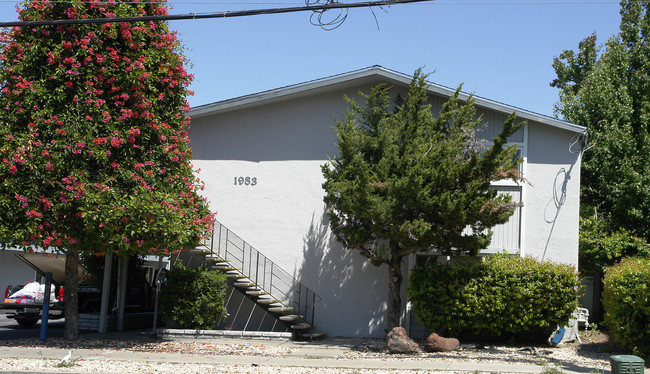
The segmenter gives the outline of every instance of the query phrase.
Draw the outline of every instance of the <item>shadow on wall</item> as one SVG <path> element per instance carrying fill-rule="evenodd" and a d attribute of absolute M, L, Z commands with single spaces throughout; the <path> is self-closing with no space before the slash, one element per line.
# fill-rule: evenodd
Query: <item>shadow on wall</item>
<path fill-rule="evenodd" d="M 386 268 L 374 266 L 355 250 L 346 250 L 329 231 L 329 220 L 326 213 L 319 217 L 314 214 L 310 228 L 304 239 L 303 262 L 298 274 L 298 281 L 306 285 L 316 292 L 323 299 L 316 306 L 315 319 L 317 331 L 325 331 L 331 336 L 380 337 L 385 336 L 386 297 L 388 293 L 387 287 Z"/>
<path fill-rule="evenodd" d="M 547 257 L 547 253 L 552 236 L 555 228 L 556 222 L 562 208 L 566 201 L 567 195 L 567 185 L 571 178 L 571 174 L 574 164 L 567 170 L 562 167 L 556 174 L 553 185 L 552 197 L 547 204 L 544 210 L 544 218 L 545 222 L 551 225 L 549 233 L 542 258 L 544 261 Z"/>

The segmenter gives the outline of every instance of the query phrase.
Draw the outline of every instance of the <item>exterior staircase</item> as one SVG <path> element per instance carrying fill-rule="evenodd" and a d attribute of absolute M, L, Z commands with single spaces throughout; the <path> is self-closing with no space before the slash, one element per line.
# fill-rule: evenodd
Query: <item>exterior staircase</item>
<path fill-rule="evenodd" d="M 192 255 L 202 257 L 205 264 L 215 270 L 219 270 L 225 273 L 233 287 L 255 302 L 275 318 L 291 332 L 294 339 L 313 339 L 323 337 L 327 333 L 315 331 L 315 302 L 322 300 L 318 295 L 304 285 L 300 283 L 285 271 L 220 223 L 215 221 L 215 230 L 211 238 L 205 241 L 202 246 L 189 250 Z"/>

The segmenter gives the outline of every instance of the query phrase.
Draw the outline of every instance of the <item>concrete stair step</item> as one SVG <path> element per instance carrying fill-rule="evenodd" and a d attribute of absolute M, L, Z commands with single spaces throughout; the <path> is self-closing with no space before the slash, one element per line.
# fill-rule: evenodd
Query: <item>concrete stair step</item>
<path fill-rule="evenodd" d="M 289 315 L 282 315 L 277 318 L 283 321 L 289 321 L 289 322 L 297 320 L 303 318 L 302 316 L 301 316 L 293 314 Z"/>
<path fill-rule="evenodd" d="M 312 328 L 312 325 L 304 322 L 303 323 L 299 323 L 297 324 L 291 325 L 291 329 L 298 330 L 304 330 Z"/>
<path fill-rule="evenodd" d="M 293 311 L 294 308 L 292 307 L 279 306 L 275 307 L 269 307 L 267 310 L 274 313 L 283 313 Z"/>
<path fill-rule="evenodd" d="M 260 296 L 268 295 L 270 294 L 266 291 L 262 290 L 250 290 L 246 291 L 246 293 L 247 295 L 259 297 Z"/>
<path fill-rule="evenodd" d="M 250 276 L 242 274 L 236 273 L 238 274 L 228 273 L 226 275 L 227 278 L 232 279 L 250 279 Z"/>
<path fill-rule="evenodd" d="M 197 255 L 206 255 L 211 254 L 211 250 L 206 248 L 195 248 L 188 251 L 192 254 Z"/>
<path fill-rule="evenodd" d="M 275 304 L 282 303 L 285 301 L 283 300 L 272 298 L 262 298 L 257 300 L 257 303 L 265 305 Z"/>
<path fill-rule="evenodd" d="M 247 282 L 243 281 L 245 282 L 235 282 L 234 285 L 236 287 L 244 288 L 248 288 L 257 287 L 261 285 L 256 283 L 251 282 Z"/>
<path fill-rule="evenodd" d="M 215 270 L 230 271 L 235 270 L 240 270 L 242 269 L 231 265 L 215 265 L 211 267 L 213 268 L 211 269 Z"/>
<path fill-rule="evenodd" d="M 321 338 L 327 335 L 327 332 L 310 332 L 304 333 L 296 332 L 297 336 L 300 338 L 305 339 L 309 339 L 311 340 Z"/>

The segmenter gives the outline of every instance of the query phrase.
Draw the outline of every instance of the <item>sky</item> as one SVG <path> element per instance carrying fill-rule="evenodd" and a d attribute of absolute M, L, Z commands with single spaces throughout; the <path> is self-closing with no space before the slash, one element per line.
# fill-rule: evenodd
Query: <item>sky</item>
<path fill-rule="evenodd" d="M 551 116 L 559 92 L 548 85 L 555 77 L 551 61 L 565 49 L 577 50 L 579 41 L 595 31 L 601 44 L 617 32 L 620 23 L 619 2 L 610 0 L 439 0 L 420 3 L 394 5 L 390 7 L 350 9 L 347 18 L 338 28 L 328 31 L 310 24 L 310 12 L 196 20 L 170 21 L 170 28 L 177 30 L 190 63 L 188 70 L 195 75 L 191 88 L 196 94 L 188 99 L 192 107 L 378 65 L 410 75 L 419 67 L 431 74 L 429 81 L 454 88 L 463 83 L 463 91 L 516 107 Z M 169 0 L 170 14 L 204 13 L 284 7 L 304 6 L 303 0 L 255 0 L 249 1 Z M 0 22 L 14 21 L 17 17 L 14 0 L 0 0 Z M 341 0 L 348 3 L 360 0 Z"/>

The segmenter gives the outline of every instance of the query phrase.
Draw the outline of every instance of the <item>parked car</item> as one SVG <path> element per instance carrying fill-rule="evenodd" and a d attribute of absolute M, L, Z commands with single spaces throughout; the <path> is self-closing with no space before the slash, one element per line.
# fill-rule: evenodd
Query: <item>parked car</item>
<path fill-rule="evenodd" d="M 5 290 L 4 301 L 0 306 L 0 308 L 10 310 L 6 314 L 7 318 L 13 318 L 20 326 L 27 327 L 34 327 L 42 315 L 42 310 L 44 303 L 32 298 L 17 297 L 12 299 L 11 296 L 22 289 L 25 285 L 9 285 Z M 80 285 L 78 289 L 78 297 L 79 313 L 95 313 L 99 311 L 101 300 L 101 292 L 92 286 Z M 49 307 L 48 318 L 53 320 L 64 318 L 64 287 L 54 284 L 55 292 L 54 302 L 50 302 Z"/>
<path fill-rule="evenodd" d="M 48 318 L 54 320 L 64 318 L 64 290 L 63 285 L 65 281 L 65 258 L 61 256 L 37 254 L 24 254 L 15 255 L 44 277 L 47 272 L 52 273 L 52 284 L 54 288 L 54 297 L 50 299 Z M 137 312 L 152 311 L 154 306 L 155 284 L 152 284 L 158 271 L 150 266 L 137 267 L 133 274 L 133 280 L 129 280 L 130 285 L 126 291 L 125 300 L 127 312 Z M 5 289 L 4 302 L 0 305 L 0 309 L 8 309 L 7 318 L 14 318 L 18 324 L 24 327 L 34 327 L 42 315 L 43 302 L 33 298 L 12 298 L 11 296 L 24 287 L 24 285 L 10 285 Z M 82 283 L 78 287 L 78 313 L 99 313 L 101 304 L 101 291 L 94 287 Z M 87 277 L 87 270 L 79 264 L 79 279 L 84 282 Z"/>

